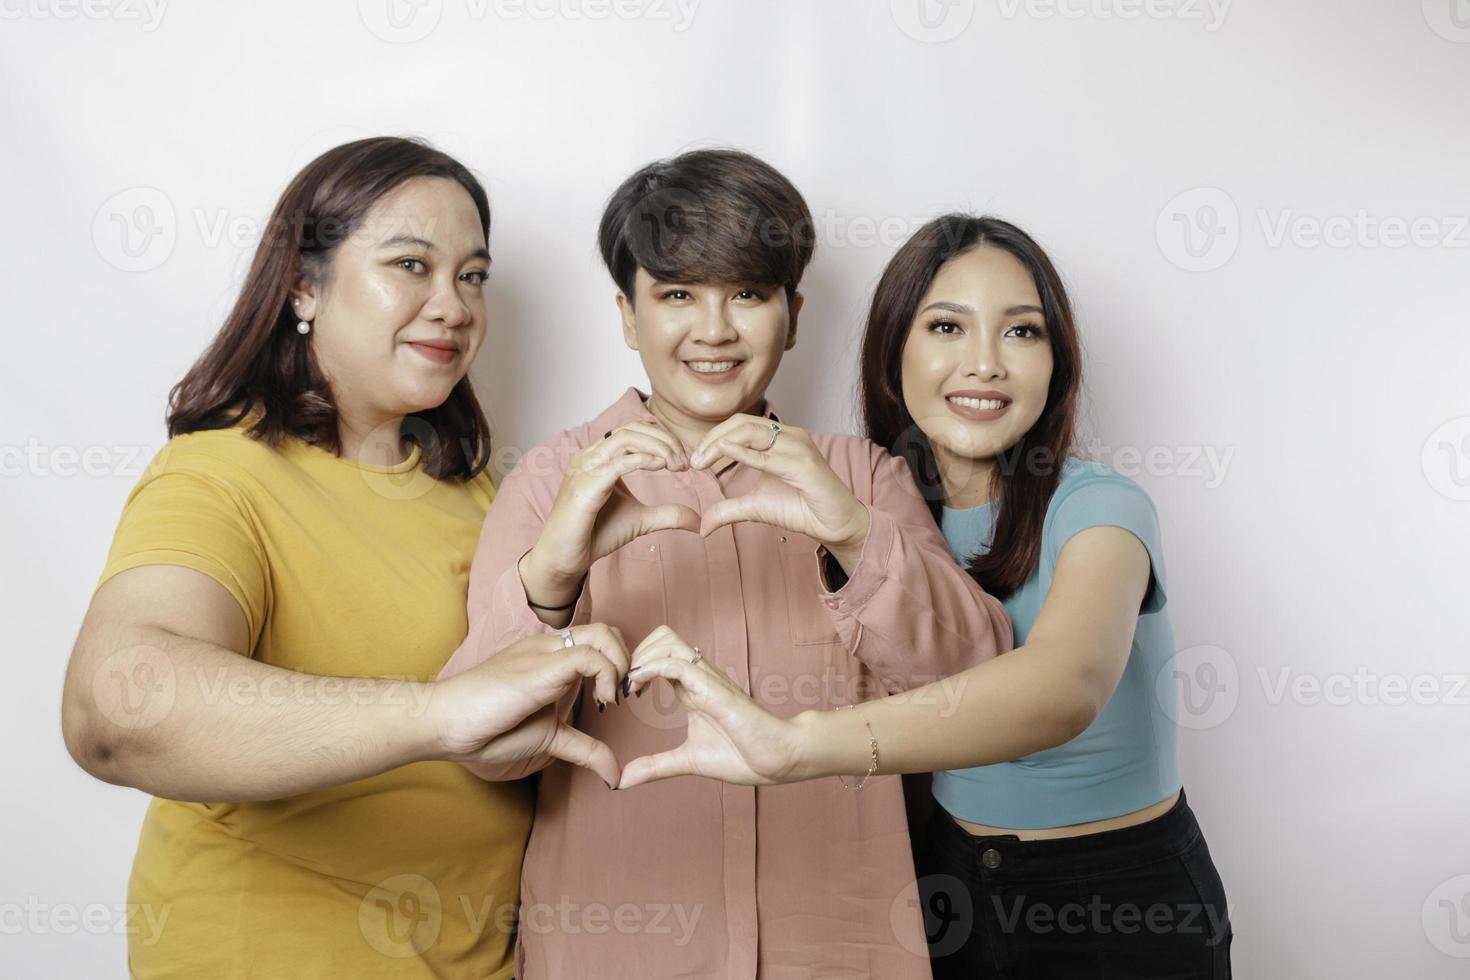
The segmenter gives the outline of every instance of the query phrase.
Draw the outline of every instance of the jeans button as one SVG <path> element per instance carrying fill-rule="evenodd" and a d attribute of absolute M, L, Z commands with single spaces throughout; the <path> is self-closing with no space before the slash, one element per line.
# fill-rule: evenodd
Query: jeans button
<path fill-rule="evenodd" d="M 981 856 L 981 861 L 984 867 L 992 870 L 998 868 L 1002 862 L 1002 857 L 999 851 L 993 848 L 989 848 L 984 851 Z"/>

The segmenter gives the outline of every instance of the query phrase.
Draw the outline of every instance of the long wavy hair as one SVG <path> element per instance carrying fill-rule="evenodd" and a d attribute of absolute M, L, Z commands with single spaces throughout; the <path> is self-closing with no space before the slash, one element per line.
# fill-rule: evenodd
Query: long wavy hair
<path fill-rule="evenodd" d="M 1073 449 L 1082 377 L 1081 353 L 1072 308 L 1060 275 L 1042 248 L 1020 228 L 997 217 L 952 213 L 931 220 L 902 246 L 883 271 L 872 301 L 863 338 L 861 358 L 861 403 L 868 438 L 906 460 L 937 522 L 941 517 L 945 495 L 932 446 L 910 413 L 902 398 L 902 353 L 920 304 L 940 268 L 951 259 L 980 245 L 1002 249 L 1016 258 L 1029 272 L 1037 287 L 1053 355 L 1053 367 L 1046 403 L 1037 421 L 1016 444 L 998 456 L 992 474 L 991 499 L 996 501 L 994 535 L 988 552 L 969 558 L 967 571 L 988 593 L 1004 599 L 1025 583 L 1039 564 L 1044 517 L 1060 479 L 1062 465 Z"/>
<path fill-rule="evenodd" d="M 475 176 L 455 159 L 417 139 L 376 136 L 335 147 L 310 162 L 289 184 L 271 214 L 237 300 L 212 342 L 169 394 L 167 424 L 169 437 L 191 432 L 232 427 L 248 415 L 256 416 L 247 434 L 275 448 L 288 435 L 340 454 L 338 414 L 332 391 L 307 338 L 298 333 L 289 301 L 292 288 L 302 279 L 318 284 L 326 280 L 334 250 L 356 230 L 370 209 L 382 197 L 415 177 L 442 177 L 458 182 L 473 198 L 487 243 L 491 228 L 487 194 Z M 489 427 L 467 374 L 439 406 L 407 415 L 400 427 L 400 438 L 419 447 L 424 471 L 437 479 L 468 480 L 486 467 L 491 451 Z"/>

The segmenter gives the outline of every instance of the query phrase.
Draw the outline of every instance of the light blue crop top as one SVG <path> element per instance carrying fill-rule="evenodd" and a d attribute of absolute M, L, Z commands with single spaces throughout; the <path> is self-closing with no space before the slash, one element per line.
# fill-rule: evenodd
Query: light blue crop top
<path fill-rule="evenodd" d="M 1044 601 L 1062 546 L 1074 535 L 1093 526 L 1115 526 L 1131 531 L 1144 545 L 1152 562 L 1152 590 L 1143 605 L 1127 665 L 1112 697 L 1085 731 L 1065 744 L 1008 762 L 934 774 L 934 797 L 952 816 L 992 826 L 1032 829 L 1061 826 L 1107 818 L 1138 810 L 1164 799 L 1180 788 L 1176 724 L 1179 708 L 1164 701 L 1178 696 L 1175 685 L 1157 683 L 1159 673 L 1176 651 L 1166 610 L 1165 571 L 1156 511 L 1147 493 L 1137 483 L 1100 464 L 1068 459 L 1044 521 L 1040 564 L 1029 579 L 1004 602 L 1013 622 L 1016 647 L 1024 644 Z M 951 551 L 961 564 L 989 548 L 993 533 L 993 504 L 972 508 L 943 510 L 942 529 Z"/>

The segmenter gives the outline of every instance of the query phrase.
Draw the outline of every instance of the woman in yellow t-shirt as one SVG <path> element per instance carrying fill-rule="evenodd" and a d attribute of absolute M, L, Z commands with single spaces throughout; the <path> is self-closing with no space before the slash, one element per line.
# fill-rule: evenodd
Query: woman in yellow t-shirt
<path fill-rule="evenodd" d="M 551 703 L 593 676 L 600 697 L 610 701 L 629 660 L 617 632 L 596 624 L 525 640 L 451 682 L 431 682 L 467 634 L 466 592 L 470 562 L 494 488 L 487 471 L 488 430 L 466 374 L 484 338 L 489 215 L 484 189 L 461 164 L 418 141 L 379 137 L 336 147 L 308 165 L 282 194 L 234 308 L 211 346 L 171 393 L 167 444 L 130 494 L 67 670 L 63 731 L 73 758 L 94 776 L 152 793 L 130 881 L 129 972 L 142 978 L 509 977 L 519 871 L 533 808 L 526 786 L 482 782 L 456 762 L 503 763 L 549 751 L 617 782 L 617 766 L 606 746 L 559 724 Z"/>

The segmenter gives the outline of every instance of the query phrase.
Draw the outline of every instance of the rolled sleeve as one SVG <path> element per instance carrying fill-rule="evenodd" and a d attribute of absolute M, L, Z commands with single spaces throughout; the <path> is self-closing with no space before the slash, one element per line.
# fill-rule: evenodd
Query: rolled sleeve
<path fill-rule="evenodd" d="M 833 592 L 822 583 L 821 598 L 844 645 L 870 668 L 890 693 L 931 682 L 964 670 L 1010 649 L 1013 642 L 1011 623 L 1002 603 L 986 592 L 954 561 L 905 462 L 868 442 L 871 452 L 872 494 L 869 533 L 848 582 Z"/>

